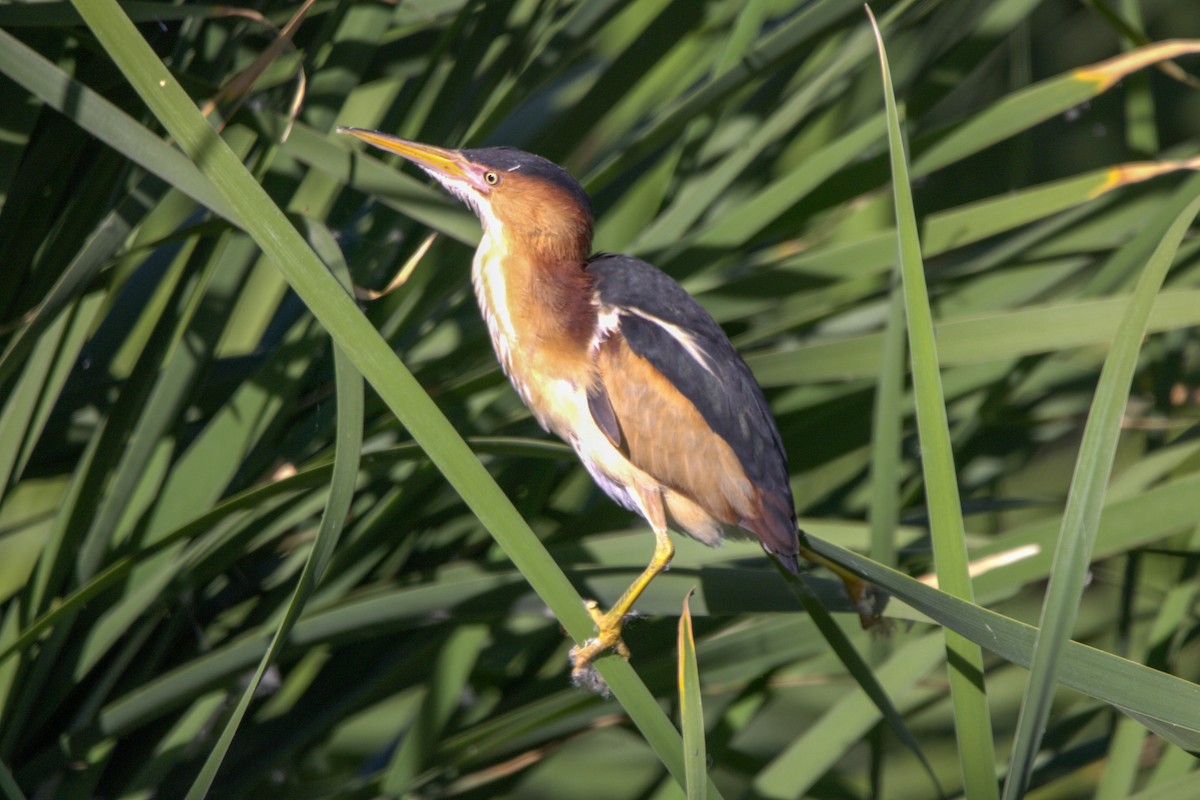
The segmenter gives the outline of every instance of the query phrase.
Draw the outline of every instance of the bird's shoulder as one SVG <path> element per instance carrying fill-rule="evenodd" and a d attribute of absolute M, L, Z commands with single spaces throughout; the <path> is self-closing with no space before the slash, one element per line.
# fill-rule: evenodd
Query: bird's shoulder
<path fill-rule="evenodd" d="M 694 297 L 670 276 L 647 262 L 625 255 L 601 254 L 590 259 L 588 271 L 594 279 L 595 296 L 602 312 L 616 313 L 619 330 L 635 353 L 648 360 L 667 375 L 679 389 L 694 400 L 693 393 L 711 394 L 717 383 L 733 382 L 726 391 L 750 390 L 760 394 L 757 383 L 722 328 Z"/>
<path fill-rule="evenodd" d="M 588 261 L 587 270 L 594 280 L 596 299 L 603 306 L 663 321 L 710 341 L 715 347 L 733 349 L 724 332 L 708 313 L 678 282 L 661 270 L 645 261 L 626 255 L 603 253 L 594 256 Z"/>

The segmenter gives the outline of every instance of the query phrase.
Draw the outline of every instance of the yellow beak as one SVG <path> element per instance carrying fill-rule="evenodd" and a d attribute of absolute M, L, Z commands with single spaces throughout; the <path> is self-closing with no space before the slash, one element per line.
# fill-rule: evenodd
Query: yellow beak
<path fill-rule="evenodd" d="M 372 130 L 339 126 L 336 132 L 350 135 L 384 151 L 395 153 L 423 168 L 447 178 L 473 182 L 472 176 L 466 169 L 468 163 L 458 151 L 422 144 Z"/>

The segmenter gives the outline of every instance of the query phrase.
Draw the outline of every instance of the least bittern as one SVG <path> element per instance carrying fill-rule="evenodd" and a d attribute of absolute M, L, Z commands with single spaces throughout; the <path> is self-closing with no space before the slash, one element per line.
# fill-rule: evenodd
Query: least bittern
<path fill-rule="evenodd" d="M 761 389 L 719 325 L 675 280 L 646 262 L 625 255 L 591 254 L 593 218 L 588 194 L 564 169 L 541 157 L 510 148 L 442 149 L 363 129 L 337 129 L 416 164 L 476 212 L 484 231 L 473 261 L 472 281 L 500 366 L 540 424 L 570 444 L 596 482 L 615 501 L 645 518 L 657 536 L 651 562 L 607 613 L 588 603 L 598 635 L 571 651 L 575 681 L 586 681 L 593 658 L 611 648 L 629 657 L 621 637 L 622 621 L 651 580 L 668 566 L 674 552 L 668 525 L 715 547 L 727 534 L 749 533 L 790 572 L 798 572 L 798 556 L 836 567 L 801 545 L 782 441 Z M 838 569 L 859 607 L 866 603 L 861 582 Z"/>

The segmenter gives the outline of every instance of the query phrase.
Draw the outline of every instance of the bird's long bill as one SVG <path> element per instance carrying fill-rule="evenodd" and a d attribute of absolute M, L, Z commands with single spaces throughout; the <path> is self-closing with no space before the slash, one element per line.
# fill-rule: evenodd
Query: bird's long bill
<path fill-rule="evenodd" d="M 337 132 L 351 135 L 377 148 L 397 154 L 422 167 L 453 179 L 468 179 L 461 156 L 455 151 L 418 143 L 372 130 L 338 126 Z"/>

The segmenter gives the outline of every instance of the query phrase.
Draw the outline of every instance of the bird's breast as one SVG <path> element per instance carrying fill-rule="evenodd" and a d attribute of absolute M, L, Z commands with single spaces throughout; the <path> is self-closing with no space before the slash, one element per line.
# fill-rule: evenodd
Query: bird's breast
<path fill-rule="evenodd" d="M 597 378 L 593 337 L 580 344 L 578 334 L 568 326 L 578 326 L 578 320 L 564 320 L 552 310 L 565 307 L 531 289 L 541 276 L 508 254 L 502 244 L 485 236 L 474 258 L 472 278 L 477 299 L 499 362 L 510 381 L 541 426 L 566 442 L 578 453 L 585 467 L 607 494 L 623 506 L 644 513 L 628 487 L 634 484 L 652 485 L 652 480 L 632 465 L 624 455 L 615 448 L 593 418 L 587 401 L 587 390 Z"/>
<path fill-rule="evenodd" d="M 511 377 L 512 355 L 518 343 L 519 337 L 511 314 L 506 276 L 503 267 L 505 255 L 504 248 L 485 235 L 474 257 L 472 272 L 472 281 L 478 304 L 488 329 L 490 338 L 503 370 Z"/>
<path fill-rule="evenodd" d="M 512 254 L 502 238 L 485 234 L 474 258 L 472 276 L 474 290 L 496 354 L 503 370 L 542 426 L 566 439 L 573 419 L 576 396 L 582 397 L 594 377 L 595 369 L 589 341 L 579 335 L 580 322 L 569 304 L 554 296 L 557 286 L 544 264 Z M 587 310 L 594 319 L 595 310 L 589 305 Z"/>

